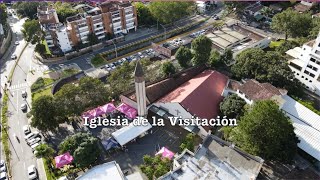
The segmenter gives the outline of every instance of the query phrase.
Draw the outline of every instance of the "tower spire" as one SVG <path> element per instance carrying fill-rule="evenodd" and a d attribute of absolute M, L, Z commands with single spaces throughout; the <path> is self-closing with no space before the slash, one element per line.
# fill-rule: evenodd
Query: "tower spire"
<path fill-rule="evenodd" d="M 146 117 L 147 114 L 146 99 L 145 82 L 143 70 L 141 65 L 139 61 L 137 61 L 134 74 L 135 74 L 135 84 L 136 96 L 138 111 L 138 116 L 141 117 Z"/>

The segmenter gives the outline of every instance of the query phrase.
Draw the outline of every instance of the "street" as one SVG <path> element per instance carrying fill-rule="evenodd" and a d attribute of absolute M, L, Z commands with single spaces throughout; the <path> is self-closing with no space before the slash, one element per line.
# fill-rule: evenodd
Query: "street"
<path fill-rule="evenodd" d="M 12 179 L 19 180 L 23 180 L 28 179 L 28 175 L 27 170 L 28 166 L 32 165 L 36 166 L 39 172 L 40 179 L 46 180 L 45 175 L 42 167 L 39 168 L 38 163 L 40 166 L 42 161 L 36 159 L 30 147 L 26 143 L 24 139 L 24 135 L 22 129 L 23 126 L 29 124 L 26 114 L 22 112 L 20 108 L 21 104 L 26 103 L 28 107 L 28 112 L 30 109 L 31 101 L 31 97 L 30 86 L 34 80 L 31 75 L 30 70 L 33 65 L 33 54 L 34 46 L 28 45 L 23 52 L 13 74 L 12 79 L 11 85 L 12 86 L 8 87 L 9 91 L 8 112 L 8 131 L 11 155 L 11 173 Z M 6 82 L 10 72 L 13 67 L 16 60 L 11 60 L 10 57 L 13 53 L 19 57 L 26 44 L 22 37 L 21 29 L 25 19 L 18 20 L 17 17 L 10 17 L 9 19 L 10 25 L 15 35 L 12 43 L 13 45 L 15 41 L 19 41 L 19 45 L 11 47 L 9 53 L 5 58 L 2 64 L 1 69 L 1 86 L 3 87 Z M 22 91 L 27 91 L 28 94 L 27 101 L 24 100 L 21 95 Z M 14 133 L 20 141 L 20 142 L 14 137 Z"/>

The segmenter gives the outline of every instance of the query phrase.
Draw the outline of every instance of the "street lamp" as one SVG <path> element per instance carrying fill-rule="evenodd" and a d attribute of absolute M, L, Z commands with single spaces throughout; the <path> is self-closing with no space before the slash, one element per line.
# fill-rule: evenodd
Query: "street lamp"
<path fill-rule="evenodd" d="M 163 27 L 161 28 L 164 28 L 165 32 L 165 40 L 166 38 L 166 28 L 161 24 L 159 24 Z"/>
<path fill-rule="evenodd" d="M 117 49 L 116 45 L 112 39 L 113 46 L 114 45 L 116 55 L 116 59 L 118 57 L 117 53 Z"/>

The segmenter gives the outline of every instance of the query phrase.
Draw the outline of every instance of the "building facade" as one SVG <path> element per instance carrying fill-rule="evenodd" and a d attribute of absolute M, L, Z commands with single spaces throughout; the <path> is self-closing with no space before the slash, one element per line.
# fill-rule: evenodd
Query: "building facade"
<path fill-rule="evenodd" d="M 305 44 L 301 47 L 297 47 L 293 49 L 288 50 L 286 53 L 289 57 L 289 66 L 291 70 L 292 70 L 294 74 L 296 79 L 297 79 L 309 90 L 319 95 L 320 95 L 320 32 L 318 36 L 316 39 Z"/>

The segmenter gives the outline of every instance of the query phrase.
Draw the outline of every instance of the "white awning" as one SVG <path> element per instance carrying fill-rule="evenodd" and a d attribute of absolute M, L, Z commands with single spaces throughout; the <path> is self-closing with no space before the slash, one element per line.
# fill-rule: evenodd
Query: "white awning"
<path fill-rule="evenodd" d="M 300 47 L 296 47 L 293 49 L 289 49 L 291 50 L 286 51 L 286 54 L 294 58 L 299 58 L 303 51 Z"/>
<path fill-rule="evenodd" d="M 148 122 L 146 126 L 141 126 L 143 125 L 138 126 L 134 126 L 133 123 L 130 123 L 129 126 L 124 127 L 118 130 L 113 133 L 112 134 L 112 135 L 117 142 L 122 146 L 134 139 L 136 138 L 147 131 L 152 128 L 151 124 Z"/>

